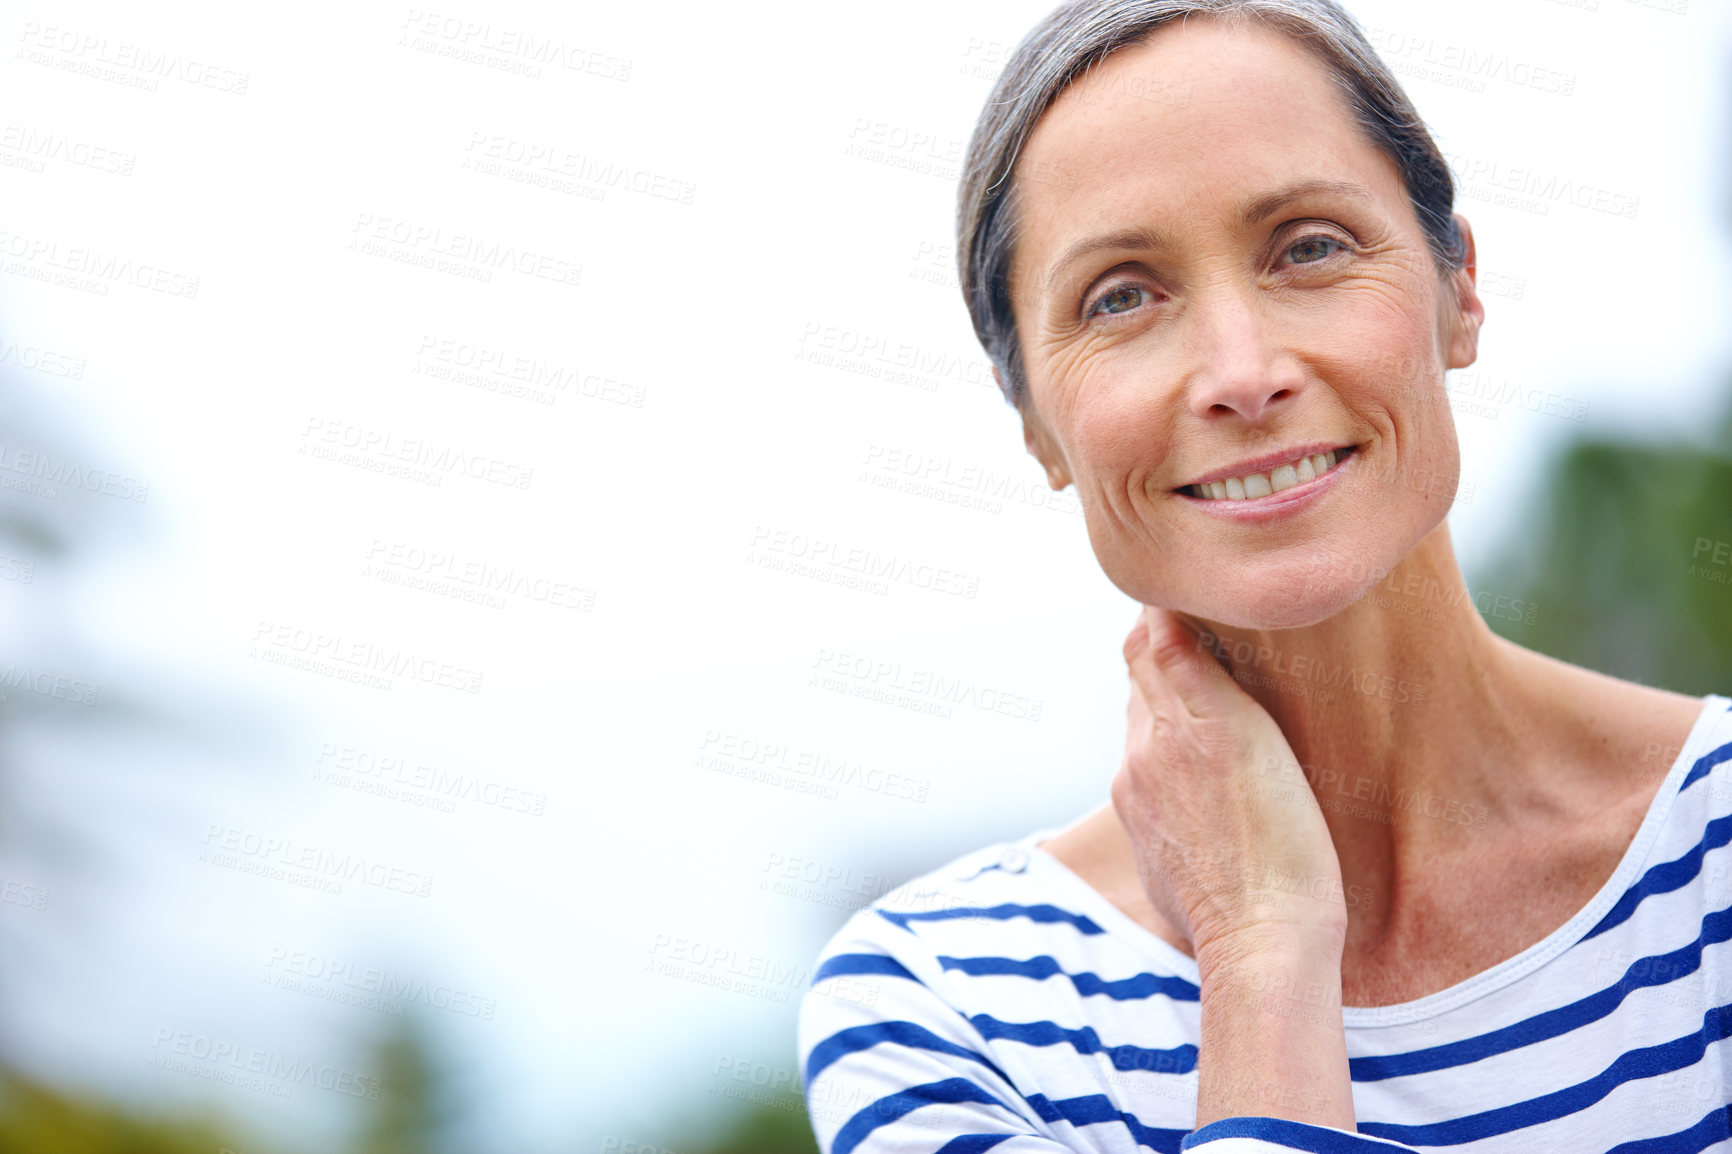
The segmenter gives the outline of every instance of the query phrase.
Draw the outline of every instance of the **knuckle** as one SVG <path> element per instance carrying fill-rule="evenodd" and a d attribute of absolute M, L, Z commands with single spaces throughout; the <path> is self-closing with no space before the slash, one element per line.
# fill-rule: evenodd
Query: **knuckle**
<path fill-rule="evenodd" d="M 1152 643 L 1152 654 L 1157 664 L 1163 668 L 1167 668 L 1185 660 L 1189 647 L 1186 638 L 1173 631 L 1168 631 Z"/>
<path fill-rule="evenodd" d="M 1109 789 L 1109 794 L 1116 811 L 1122 815 L 1132 807 L 1136 792 L 1134 783 L 1129 775 L 1127 766 L 1116 775 Z"/>
<path fill-rule="evenodd" d="M 1126 637 L 1122 650 L 1125 661 L 1130 665 L 1142 650 L 1147 640 L 1148 631 L 1145 625 L 1140 621 Z"/>

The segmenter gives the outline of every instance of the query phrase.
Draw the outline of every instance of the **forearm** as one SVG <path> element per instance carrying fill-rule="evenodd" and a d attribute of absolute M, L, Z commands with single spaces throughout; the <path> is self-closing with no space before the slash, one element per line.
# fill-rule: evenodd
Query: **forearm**
<path fill-rule="evenodd" d="M 1281 1118 L 1353 1131 L 1355 1119 L 1341 1011 L 1340 936 L 1326 930 L 1257 935 L 1199 947 L 1197 956 L 1201 975 L 1201 1025 L 1197 1127 L 1229 1117 L 1255 1116 Z"/>

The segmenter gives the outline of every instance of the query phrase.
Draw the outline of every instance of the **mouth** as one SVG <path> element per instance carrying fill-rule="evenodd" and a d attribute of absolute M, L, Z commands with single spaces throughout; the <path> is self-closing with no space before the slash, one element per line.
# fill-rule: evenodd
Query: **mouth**
<path fill-rule="evenodd" d="M 1261 469 L 1249 469 L 1242 465 L 1232 467 L 1241 471 L 1231 475 L 1220 473 L 1179 487 L 1172 492 L 1202 500 L 1241 501 L 1266 497 L 1314 480 L 1333 471 L 1359 448 L 1355 445 L 1345 445 L 1306 453 L 1295 453 L 1286 460 L 1278 460 Z"/>

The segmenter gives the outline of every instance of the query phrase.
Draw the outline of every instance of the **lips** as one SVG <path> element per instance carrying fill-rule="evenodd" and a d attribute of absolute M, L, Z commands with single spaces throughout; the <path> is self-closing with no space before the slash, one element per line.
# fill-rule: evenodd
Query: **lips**
<path fill-rule="evenodd" d="M 1296 451 L 1285 457 L 1266 458 L 1231 467 L 1237 471 L 1231 474 L 1218 473 L 1211 477 L 1179 487 L 1175 492 L 1205 500 L 1241 501 L 1265 497 L 1313 480 L 1333 470 L 1354 451 L 1355 446 L 1345 445 L 1333 448 L 1310 451 Z"/>

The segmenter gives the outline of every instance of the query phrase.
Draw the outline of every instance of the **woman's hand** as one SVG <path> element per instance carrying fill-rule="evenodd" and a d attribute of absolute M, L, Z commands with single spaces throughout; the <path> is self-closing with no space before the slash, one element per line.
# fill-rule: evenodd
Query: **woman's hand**
<path fill-rule="evenodd" d="M 1337 855 L 1323 816 L 1285 738 L 1269 713 L 1240 688 L 1170 613 L 1148 606 L 1123 647 L 1132 681 L 1125 761 L 1110 794 L 1132 844 L 1150 901 L 1192 942 L 1200 977 L 1200 1034 L 1197 1127 L 1229 1117 L 1272 1116 L 1352 1130 L 1355 1120 L 1341 1011 L 1341 958 L 1346 929 L 1346 910 Z"/>
<path fill-rule="evenodd" d="M 1182 623 L 1165 610 L 1147 606 L 1123 646 L 1131 681 L 1125 761 L 1111 788 L 1111 798 L 1133 846 L 1146 892 L 1158 910 L 1191 941 L 1199 962 L 1289 945 L 1301 950 L 1336 942 L 1336 964 L 1347 918 L 1338 858 L 1318 804 L 1285 737 L 1269 713 L 1236 684 Z"/>

